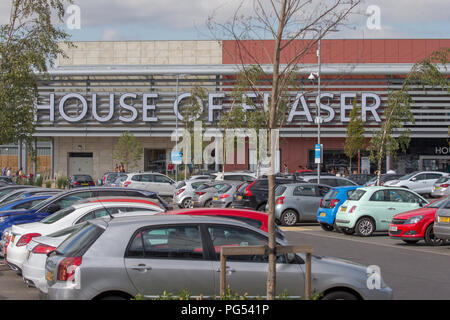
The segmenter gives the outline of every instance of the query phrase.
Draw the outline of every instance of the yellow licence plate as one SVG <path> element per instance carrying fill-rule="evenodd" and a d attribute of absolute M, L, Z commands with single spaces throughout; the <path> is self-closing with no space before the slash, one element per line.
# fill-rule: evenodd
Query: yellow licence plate
<path fill-rule="evenodd" d="M 443 217 L 439 216 L 439 222 L 446 223 L 450 223 L 450 217 Z"/>
<path fill-rule="evenodd" d="M 51 272 L 49 270 L 46 274 L 46 280 L 51 281 L 53 281 L 53 277 Z"/>
<path fill-rule="evenodd" d="M 241 196 L 237 196 L 237 200 L 242 200 L 243 197 Z"/>
<path fill-rule="evenodd" d="M 434 189 L 435 190 L 439 190 L 440 187 L 439 186 L 435 186 Z"/>
<path fill-rule="evenodd" d="M 325 217 L 326 215 L 326 213 L 325 212 L 321 212 L 320 215 L 320 217 Z"/>
<path fill-rule="evenodd" d="M 83 186 L 87 186 L 89 184 L 87 183 L 82 183 Z"/>
<path fill-rule="evenodd" d="M 347 208 L 348 207 L 341 207 L 340 210 L 341 212 L 345 212 Z"/>
<path fill-rule="evenodd" d="M 15 235 L 12 235 L 11 240 L 11 244 L 13 244 L 15 239 Z"/>
<path fill-rule="evenodd" d="M 213 200 L 217 201 L 218 199 L 218 197 L 213 197 Z"/>

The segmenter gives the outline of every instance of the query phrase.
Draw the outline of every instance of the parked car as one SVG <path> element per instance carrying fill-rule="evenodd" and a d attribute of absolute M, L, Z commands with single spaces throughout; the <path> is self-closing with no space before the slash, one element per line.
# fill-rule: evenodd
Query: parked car
<path fill-rule="evenodd" d="M 24 209 L 28 209 L 53 196 L 54 194 L 55 193 L 45 194 L 38 194 L 40 193 L 19 199 L 16 199 L 6 203 L 2 203 L 0 206 L 0 211 L 19 210 Z"/>
<path fill-rule="evenodd" d="M 396 180 L 401 177 L 403 177 L 403 175 L 399 174 L 381 174 L 380 177 L 380 186 L 383 186 L 387 181 Z M 376 186 L 376 184 L 378 179 L 377 175 L 363 185 L 366 186 Z"/>
<path fill-rule="evenodd" d="M 101 180 L 101 184 L 98 185 L 107 186 L 119 186 L 121 185 L 116 185 L 116 180 L 121 177 L 126 177 L 126 173 L 116 172 L 107 172 L 109 173 L 105 173 Z"/>
<path fill-rule="evenodd" d="M 10 178 L 12 177 L 6 176 L 0 176 L 0 183 L 6 185 L 15 185 L 15 182 Z"/>
<path fill-rule="evenodd" d="M 123 198 L 117 197 L 117 199 L 109 199 L 104 202 L 102 198 L 93 198 L 84 203 L 76 203 L 64 209 L 60 210 L 38 222 L 15 225 L 12 226 L 11 231 L 12 238 L 7 249 L 7 262 L 10 267 L 20 273 L 22 269 L 22 264 L 26 257 L 26 246 L 30 241 L 34 237 L 45 235 L 55 232 L 73 225 L 97 218 L 114 215 L 120 213 L 125 213 L 139 211 L 149 211 L 153 213 L 163 212 L 166 211 L 150 200 L 139 198 Z"/>
<path fill-rule="evenodd" d="M 321 175 L 320 178 L 320 183 L 326 185 L 333 187 L 348 186 L 358 186 L 358 184 L 350 180 L 345 178 L 332 175 Z M 317 180 L 317 175 L 304 175 L 306 176 L 301 176 L 302 179 L 307 182 L 312 183 L 317 183 L 318 179 Z"/>
<path fill-rule="evenodd" d="M 73 233 L 48 256 L 46 263 L 46 275 L 48 286 L 48 294 L 40 293 L 43 298 L 72 300 L 107 299 L 131 299 L 139 293 L 146 297 L 158 297 L 164 292 L 176 294 L 187 289 L 193 297 L 201 295 L 205 298 L 219 295 L 219 253 L 222 246 L 243 246 L 266 245 L 268 240 L 266 233 L 243 222 L 230 219 L 215 217 L 172 215 L 158 215 L 150 219 L 142 217 L 129 217 L 117 218 L 107 221 L 100 219 L 88 221 L 87 225 Z M 323 295 L 323 299 L 393 299 L 392 291 L 380 278 L 381 288 L 370 290 L 367 286 L 367 267 L 332 258 L 312 256 L 312 291 Z M 246 293 L 250 297 L 266 296 L 267 264 L 267 256 L 249 255 L 229 258 L 227 264 L 232 272 L 227 275 L 227 282 L 234 291 L 241 294 Z M 277 295 L 286 291 L 292 296 L 303 296 L 305 285 L 305 259 L 303 254 L 289 255 L 279 254 L 277 273 Z M 277 244 L 288 244 L 278 239 Z"/>
<path fill-rule="evenodd" d="M 193 180 L 188 180 L 179 182 L 175 190 L 173 197 L 173 203 L 177 205 L 178 207 L 183 208 L 188 208 L 192 207 L 192 199 L 197 188 L 207 182 L 212 180 L 199 180 L 195 179 Z"/>
<path fill-rule="evenodd" d="M 356 232 L 357 235 L 365 237 L 370 236 L 376 231 L 388 231 L 389 225 L 394 215 L 396 214 L 423 207 L 429 203 L 428 201 L 413 191 L 407 189 L 396 187 L 374 186 L 376 187 L 362 187 L 357 189 L 351 193 L 346 201 L 342 204 L 337 213 L 336 218 L 336 224 L 345 234 L 352 234 Z"/>
<path fill-rule="evenodd" d="M 215 176 L 207 175 L 195 175 L 191 176 L 188 180 L 188 181 L 193 180 L 211 180 L 215 179 Z"/>
<path fill-rule="evenodd" d="M 433 187 L 431 194 L 432 197 L 441 197 L 450 194 L 450 176 L 443 176 L 436 181 Z"/>
<path fill-rule="evenodd" d="M 260 211 L 264 211 L 268 200 L 268 178 L 259 178 L 252 182 L 241 185 L 235 194 L 231 206 L 232 208 L 249 209 Z M 277 177 L 276 176 L 275 181 L 276 185 L 293 183 L 297 180 L 285 178 Z"/>
<path fill-rule="evenodd" d="M 276 221 L 285 226 L 292 226 L 299 222 L 316 222 L 316 216 L 320 201 L 331 188 L 332 187 L 322 184 L 304 183 L 296 184 L 288 184 L 278 185 L 275 190 L 275 217 Z M 266 204 L 266 211 L 268 209 Z"/>
<path fill-rule="evenodd" d="M 111 182 L 105 185 L 105 186 L 114 187 L 121 187 L 126 180 L 127 179 L 127 175 L 125 174 L 117 176 L 112 182 Z"/>
<path fill-rule="evenodd" d="M 91 186 L 95 186 L 95 183 L 90 175 L 86 175 L 84 174 L 82 175 L 72 175 L 68 180 L 68 184 L 67 184 L 69 189 L 73 188 L 86 187 Z"/>
<path fill-rule="evenodd" d="M 360 174 L 353 174 L 346 176 L 347 179 L 352 181 L 356 183 L 357 185 L 361 186 L 365 185 L 368 181 L 372 180 L 375 176 L 374 174 L 367 174 L 364 173 Z"/>
<path fill-rule="evenodd" d="M 431 194 L 434 185 L 436 181 L 440 178 L 444 176 L 448 176 L 448 174 L 443 172 L 429 171 L 417 171 L 412 173 L 405 175 L 397 180 L 392 180 L 384 183 L 385 186 L 395 186 L 409 189 L 414 191 L 420 194 Z"/>
<path fill-rule="evenodd" d="M 194 191 L 193 196 L 191 200 L 191 208 L 202 207 L 212 207 L 212 203 L 214 195 L 221 190 L 228 187 L 228 181 L 216 181 L 210 182 L 206 182 L 201 185 Z"/>
<path fill-rule="evenodd" d="M 450 196 L 446 196 L 442 198 L 434 201 L 424 207 L 398 214 L 394 216 L 389 226 L 389 236 L 396 239 L 400 239 L 409 244 L 413 244 L 418 242 L 423 239 L 427 245 L 433 246 L 442 245 L 446 242 L 436 237 L 433 230 L 436 212 L 441 206 L 450 200 Z"/>
<path fill-rule="evenodd" d="M 323 230 L 328 231 L 340 231 L 336 225 L 335 220 L 337 212 L 340 207 L 348 198 L 351 193 L 359 187 L 353 186 L 348 186 L 346 187 L 338 187 L 330 189 L 327 194 L 323 197 L 319 203 L 319 208 L 318 208 L 316 217 L 321 226 Z"/>
<path fill-rule="evenodd" d="M 217 193 L 213 195 L 212 203 L 212 207 L 219 208 L 226 208 L 231 207 L 232 201 L 233 203 L 233 198 L 239 187 L 246 183 L 241 181 L 232 182 L 234 181 L 229 181 L 224 187 L 220 189 Z"/>
<path fill-rule="evenodd" d="M 27 210 L 16 210 L 0 212 L 0 233 L 3 233 L 4 229 L 15 224 L 29 223 L 39 221 L 51 214 L 68 207 L 79 200 L 96 197 L 109 196 L 122 196 L 140 197 L 150 199 L 155 199 L 162 203 L 166 210 L 171 210 L 172 208 L 160 197 L 155 193 L 149 191 L 127 188 L 93 187 L 91 188 L 78 188 L 58 194 L 46 200 Z"/>
<path fill-rule="evenodd" d="M 433 229 L 434 235 L 439 239 L 446 241 L 450 240 L 450 198 L 449 200 L 447 196 L 447 201 L 440 206 L 440 208 L 436 211 L 436 215 L 434 224 Z"/>
<path fill-rule="evenodd" d="M 173 192 L 174 194 L 176 184 L 175 181 L 163 174 L 155 172 L 146 172 L 142 173 L 131 173 L 127 174 L 127 179 L 123 183 L 123 187 L 135 188 L 137 189 L 146 190 L 158 193 L 161 197 L 173 197 Z"/>
<path fill-rule="evenodd" d="M 6 185 L 4 186 L 0 186 L 0 199 L 2 198 L 9 193 L 10 193 L 17 189 L 32 188 L 36 188 L 35 186 L 25 185 Z"/>
<path fill-rule="evenodd" d="M 40 194 L 55 194 L 63 192 L 61 191 L 63 190 L 56 189 L 33 187 L 35 188 L 30 188 L 16 189 L 13 191 L 4 196 L 0 201 L 0 205 L 12 202 L 21 199 Z"/>
<path fill-rule="evenodd" d="M 224 172 L 226 173 L 219 172 L 215 178 L 215 180 L 222 180 L 241 181 L 255 181 L 256 179 L 255 175 L 253 173 L 239 172 Z"/>

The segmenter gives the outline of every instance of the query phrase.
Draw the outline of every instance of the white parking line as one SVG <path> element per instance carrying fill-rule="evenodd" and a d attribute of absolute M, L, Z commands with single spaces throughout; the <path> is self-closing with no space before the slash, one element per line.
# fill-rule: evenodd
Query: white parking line
<path fill-rule="evenodd" d="M 304 234 L 320 237 L 342 240 L 350 241 L 372 245 L 376 245 L 398 249 L 400 249 L 418 252 L 429 253 L 447 256 L 450 256 L 450 246 L 445 246 L 439 247 L 448 250 L 445 252 L 438 252 L 429 250 L 434 248 L 437 249 L 438 247 L 427 247 L 427 249 L 418 247 L 409 247 L 391 244 L 376 242 L 377 241 L 370 242 L 370 239 L 364 240 L 355 236 L 345 236 L 347 237 L 335 236 L 328 234 L 322 233 L 321 230 L 317 230 L 319 233 L 308 232 Z M 306 230 L 306 228 L 298 227 L 294 227 L 290 228 L 281 228 L 285 231 L 301 231 L 299 232 L 308 231 L 316 231 L 316 230 L 310 229 Z"/>

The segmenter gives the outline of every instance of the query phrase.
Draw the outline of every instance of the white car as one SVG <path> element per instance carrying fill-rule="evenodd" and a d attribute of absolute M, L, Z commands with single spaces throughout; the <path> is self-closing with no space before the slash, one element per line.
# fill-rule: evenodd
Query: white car
<path fill-rule="evenodd" d="M 170 178 L 160 173 L 152 172 L 146 172 L 142 173 L 128 173 L 126 180 L 121 182 L 121 187 L 128 187 L 137 189 L 146 190 L 154 192 L 163 197 L 172 197 L 176 186 L 176 182 Z"/>
<path fill-rule="evenodd" d="M 416 192 L 420 194 L 431 194 L 434 185 L 437 180 L 442 177 L 448 175 L 448 173 L 433 171 L 422 171 L 418 172 L 414 172 L 401 177 L 397 180 L 391 180 L 384 183 L 384 186 L 393 186 L 407 188 Z"/>
<path fill-rule="evenodd" d="M 11 240 L 7 248 L 6 260 L 11 269 L 21 272 L 23 263 L 26 258 L 26 245 L 30 242 L 32 238 L 49 234 L 60 230 L 83 222 L 89 220 L 119 213 L 128 213 L 138 211 L 150 211 L 152 214 L 166 211 L 153 202 L 142 198 L 140 199 L 121 197 L 117 202 L 109 201 L 94 200 L 84 203 L 79 203 L 58 211 L 38 222 L 17 225 L 13 225 L 11 229 Z"/>
<path fill-rule="evenodd" d="M 47 281 L 45 275 L 45 266 L 48 253 L 54 250 L 71 234 L 84 225 L 84 223 L 80 223 L 45 236 L 35 237 L 26 245 L 26 257 L 22 265 L 22 277 L 25 283 L 30 287 L 35 287 L 47 294 Z M 152 215 L 159 212 L 147 211 L 135 211 L 133 212 L 115 214 L 114 217 L 131 216 Z M 103 217 L 104 218 L 109 219 L 108 215 Z"/>
<path fill-rule="evenodd" d="M 215 180 L 223 180 L 242 181 L 252 181 L 256 180 L 256 176 L 252 173 L 242 172 L 219 172 L 221 173 L 217 173 Z"/>

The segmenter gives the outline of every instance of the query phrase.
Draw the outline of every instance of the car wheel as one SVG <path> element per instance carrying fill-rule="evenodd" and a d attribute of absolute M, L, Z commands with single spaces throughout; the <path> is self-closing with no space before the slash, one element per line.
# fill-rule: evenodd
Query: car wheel
<path fill-rule="evenodd" d="M 333 231 L 334 229 L 333 225 L 330 225 L 326 223 L 320 223 L 321 228 L 325 231 Z"/>
<path fill-rule="evenodd" d="M 415 244 L 420 240 L 415 240 L 403 239 L 404 242 L 408 244 Z"/>
<path fill-rule="evenodd" d="M 212 207 L 212 200 L 207 200 L 204 205 L 204 207 Z"/>
<path fill-rule="evenodd" d="M 280 219 L 282 225 L 287 226 L 292 226 L 296 224 L 298 220 L 298 218 L 297 213 L 293 210 L 287 210 L 283 212 Z"/>
<path fill-rule="evenodd" d="M 183 208 L 190 208 L 192 203 L 191 198 L 186 198 L 182 201 L 181 206 Z"/>
<path fill-rule="evenodd" d="M 266 203 L 262 204 L 258 207 L 257 206 L 257 211 L 265 212 L 265 210 L 266 204 L 264 204 Z"/>
<path fill-rule="evenodd" d="M 336 291 L 323 295 L 325 296 L 321 299 L 324 300 L 358 300 L 358 297 L 351 293 L 344 291 Z"/>
<path fill-rule="evenodd" d="M 433 223 L 431 223 L 427 228 L 424 235 L 424 240 L 427 245 L 432 246 L 440 246 L 446 244 L 447 241 L 445 240 L 440 239 L 435 236 L 433 230 Z"/>
<path fill-rule="evenodd" d="M 342 233 L 342 231 L 337 225 L 335 220 L 333 223 L 333 231 L 337 232 L 338 233 Z"/>
<path fill-rule="evenodd" d="M 346 235 L 353 235 L 355 233 L 355 229 L 353 228 L 339 228 L 342 232 L 343 233 Z"/>
<path fill-rule="evenodd" d="M 372 219 L 371 219 L 367 217 L 362 217 L 364 218 L 359 219 L 356 225 L 355 230 L 358 236 L 367 237 L 372 235 L 375 230 L 375 224 Z"/>
<path fill-rule="evenodd" d="M 100 299 L 101 300 L 129 300 L 125 298 L 126 297 L 115 295 L 108 295 L 110 296 L 105 296 Z"/>

